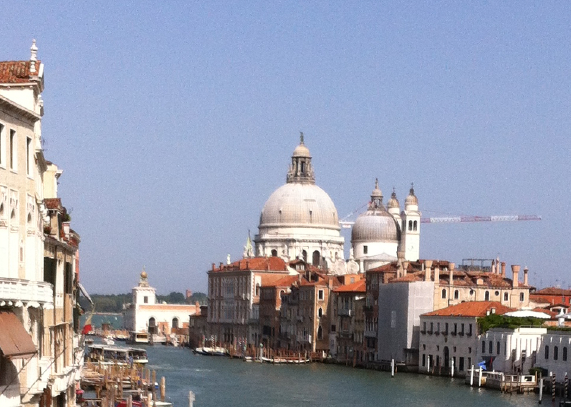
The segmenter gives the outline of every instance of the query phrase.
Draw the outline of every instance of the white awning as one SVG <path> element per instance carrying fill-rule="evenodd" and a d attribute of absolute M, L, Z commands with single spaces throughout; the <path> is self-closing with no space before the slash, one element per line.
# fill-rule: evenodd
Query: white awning
<path fill-rule="evenodd" d="M 85 289 L 80 282 L 79 284 L 78 282 L 78 286 L 81 292 L 88 301 L 93 305 L 95 305 L 94 304 L 91 298 Z"/>
<path fill-rule="evenodd" d="M 523 318 L 528 317 L 538 318 L 545 319 L 551 319 L 551 316 L 545 313 L 536 311 L 526 310 L 519 310 L 517 311 L 510 312 L 503 314 L 506 316 Z"/>

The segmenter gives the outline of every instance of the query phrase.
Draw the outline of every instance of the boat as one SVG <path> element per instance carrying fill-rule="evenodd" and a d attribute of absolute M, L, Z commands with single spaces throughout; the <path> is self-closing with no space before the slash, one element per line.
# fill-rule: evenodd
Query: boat
<path fill-rule="evenodd" d="M 200 348 L 196 348 L 192 351 L 196 354 L 198 354 L 210 356 L 228 356 L 228 351 L 226 348 L 220 347 L 198 347 Z"/>
<path fill-rule="evenodd" d="M 141 348 L 100 345 L 92 345 L 88 347 L 85 359 L 87 362 L 91 362 L 107 364 L 115 364 L 127 366 L 132 364 L 146 364 L 148 361 L 146 350 Z"/>
<path fill-rule="evenodd" d="M 127 343 L 132 344 L 141 343 L 148 344 L 150 340 L 149 335 L 147 332 L 141 332 L 131 331 L 129 334 L 129 339 L 128 337 Z"/>

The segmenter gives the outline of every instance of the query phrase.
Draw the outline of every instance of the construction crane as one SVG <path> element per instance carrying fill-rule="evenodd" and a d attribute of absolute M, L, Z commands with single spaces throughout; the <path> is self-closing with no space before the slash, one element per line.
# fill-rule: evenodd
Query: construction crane
<path fill-rule="evenodd" d="M 496 222 L 519 221 L 536 221 L 541 220 L 541 216 L 533 215 L 493 215 L 491 216 L 459 216 L 435 217 L 421 218 L 420 223 L 430 224 L 431 223 L 453 223 L 476 222 Z M 339 223 L 342 228 L 351 228 L 355 221 L 347 221 L 341 220 Z"/>

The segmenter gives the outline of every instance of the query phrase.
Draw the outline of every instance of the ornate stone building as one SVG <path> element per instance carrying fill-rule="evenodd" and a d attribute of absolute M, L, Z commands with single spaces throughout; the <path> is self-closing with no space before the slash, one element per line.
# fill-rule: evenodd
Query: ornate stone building
<path fill-rule="evenodd" d="M 315 184 L 315 177 L 311 155 L 304 142 L 302 133 L 300 143 L 293 152 L 291 164 L 286 179 L 286 184 L 274 191 L 265 204 L 260 215 L 259 232 L 254 238 L 256 255 L 261 257 L 278 256 L 287 261 L 299 258 L 324 269 L 332 269 L 336 263 L 344 267 L 344 239 L 341 235 L 337 210 L 333 202 L 327 193 Z"/>

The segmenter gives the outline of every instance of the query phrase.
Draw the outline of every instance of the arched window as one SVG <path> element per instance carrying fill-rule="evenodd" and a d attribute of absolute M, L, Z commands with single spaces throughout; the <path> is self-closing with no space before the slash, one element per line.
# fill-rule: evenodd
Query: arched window
<path fill-rule="evenodd" d="M 508 301 L 509 297 L 508 298 L 508 294 L 506 291 L 504 294 L 504 301 Z"/>
<path fill-rule="evenodd" d="M 179 328 L 179 322 L 178 317 L 177 319 L 176 317 L 172 319 L 172 327 L 173 329 L 178 328 Z"/>
<path fill-rule="evenodd" d="M 413 223 L 413 230 L 416 231 L 417 231 L 417 223 L 416 219 Z"/>
<path fill-rule="evenodd" d="M 549 358 L 549 347 L 547 344 L 545 347 L 544 357 L 545 355 L 545 360 L 548 360 Z"/>
<path fill-rule="evenodd" d="M 523 291 L 521 294 L 520 292 L 520 302 L 523 302 L 525 298 Z"/>
<path fill-rule="evenodd" d="M 305 262 L 307 262 L 307 252 L 308 251 L 304 250 L 302 252 L 302 257 Z"/>
<path fill-rule="evenodd" d="M 447 293 L 446 289 L 442 289 L 442 294 L 441 292 L 442 299 L 446 299 L 447 297 Z"/>
<path fill-rule="evenodd" d="M 567 347 L 563 347 L 562 355 L 562 359 L 563 361 L 567 361 Z"/>
<path fill-rule="evenodd" d="M 408 226 L 408 230 L 411 231 L 412 231 L 412 221 L 409 221 Z"/>
<path fill-rule="evenodd" d="M 553 360 L 558 360 L 558 346 L 554 346 L 553 353 Z"/>
<path fill-rule="evenodd" d="M 320 325 L 318 328 L 317 334 L 317 338 L 318 340 L 322 340 L 323 338 L 323 333 L 322 328 Z"/>
<path fill-rule="evenodd" d="M 151 334 L 156 334 L 157 332 L 157 330 L 156 321 L 154 317 L 151 317 L 148 322 L 148 332 Z"/>
<path fill-rule="evenodd" d="M 318 312 L 318 317 L 320 317 L 320 319 L 323 315 L 323 311 L 322 307 L 319 307 Z"/>
<path fill-rule="evenodd" d="M 315 266 L 319 266 L 320 264 L 320 252 L 316 250 L 316 251 L 313 252 L 312 259 L 312 264 Z"/>
<path fill-rule="evenodd" d="M 273 257 L 277 257 L 277 250 L 275 249 L 274 248 L 271 252 L 271 256 Z"/>
<path fill-rule="evenodd" d="M 490 295 L 489 291 L 485 291 L 485 301 L 490 301 Z"/>
<path fill-rule="evenodd" d="M 459 299 L 459 292 L 460 291 L 456 290 L 454 292 L 454 299 L 457 299 L 455 300 Z"/>

